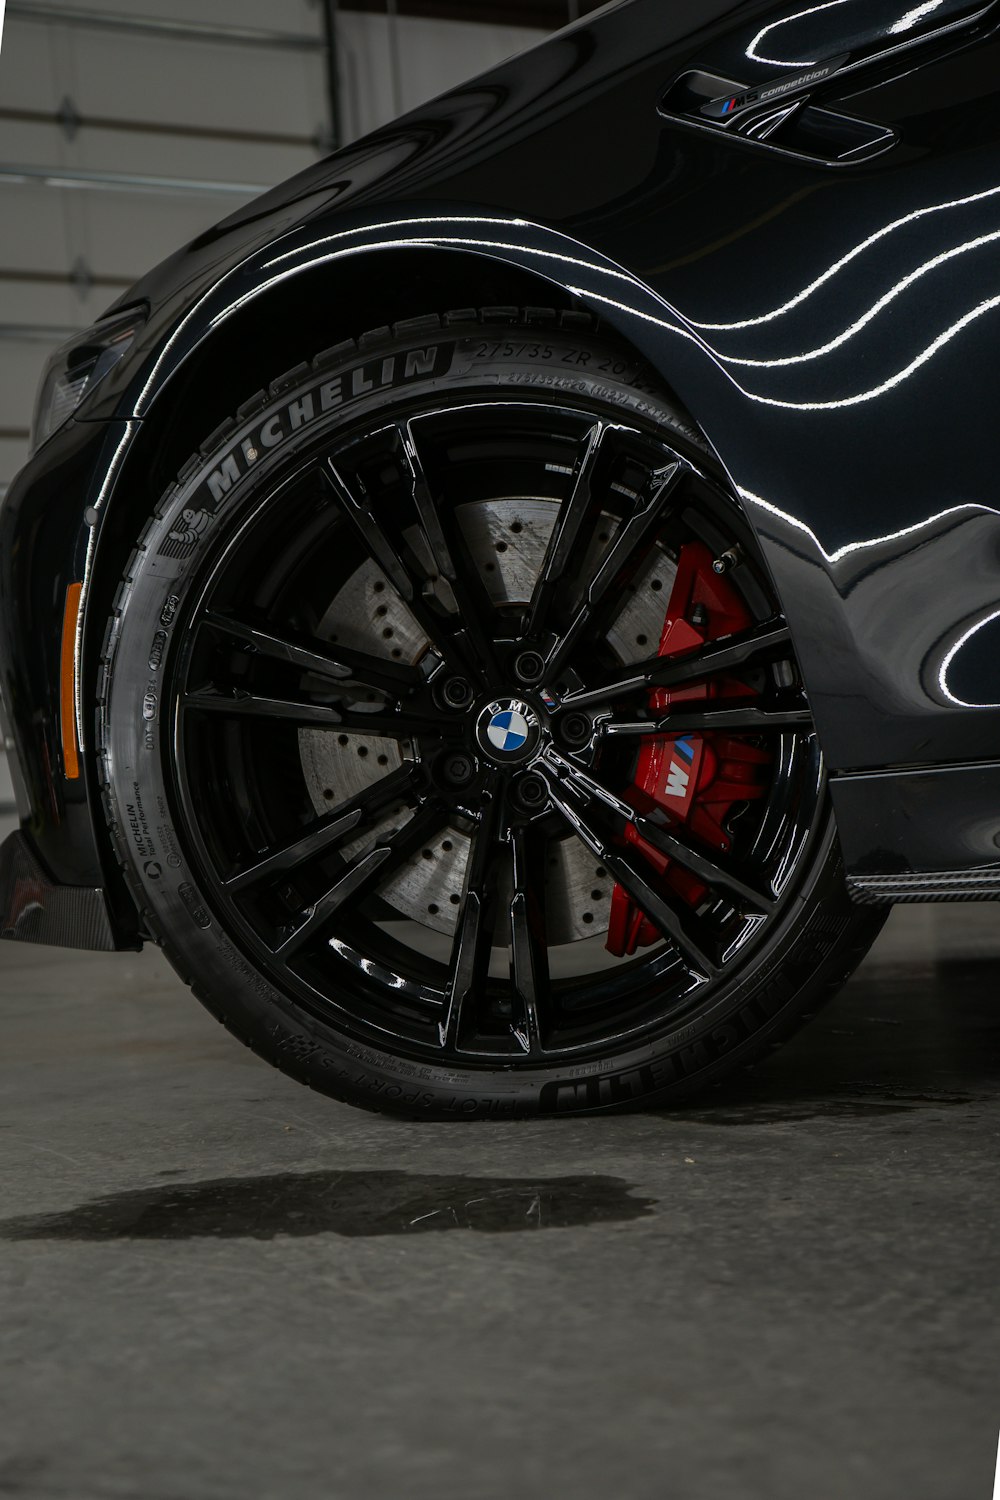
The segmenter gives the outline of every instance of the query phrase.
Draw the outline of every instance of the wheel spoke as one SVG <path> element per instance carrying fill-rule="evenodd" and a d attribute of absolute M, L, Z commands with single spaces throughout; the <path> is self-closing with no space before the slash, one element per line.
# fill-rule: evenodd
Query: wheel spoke
<path fill-rule="evenodd" d="M 540 1014 L 549 985 L 549 972 L 544 909 L 544 849 L 532 847 L 542 841 L 534 832 L 524 828 L 515 828 L 511 835 L 513 890 L 509 911 L 509 936 L 511 981 L 520 1005 L 521 1015 L 512 1028 L 517 1042 L 526 1054 L 533 1055 L 542 1050 Z"/>
<path fill-rule="evenodd" d="M 202 624 L 248 648 L 252 654 L 288 665 L 303 671 L 335 680 L 355 682 L 395 697 L 424 684 L 423 674 L 416 667 L 400 664 L 342 646 L 327 647 L 320 643 L 307 643 L 289 634 L 277 635 L 218 613 L 208 613 Z"/>
<path fill-rule="evenodd" d="M 396 430 L 409 473 L 413 506 L 424 539 L 439 575 L 447 581 L 456 602 L 461 623 L 459 638 L 464 639 L 466 652 L 474 657 L 491 682 L 498 683 L 501 677 L 495 646 L 496 613 L 475 564 L 469 556 L 458 526 L 450 523 L 443 510 L 434 502 L 419 453 L 415 431 L 417 422 L 400 423 Z M 457 558 L 465 565 L 460 568 Z"/>
<path fill-rule="evenodd" d="M 503 801 L 498 785 L 494 781 L 485 800 L 479 826 L 474 834 L 466 874 L 465 888 L 455 936 L 450 971 L 445 993 L 443 1013 L 439 1025 L 440 1045 L 446 1048 L 459 1049 L 463 1027 L 463 1013 L 467 1005 L 484 995 L 487 983 L 496 921 L 497 893 L 497 855 L 503 827 Z"/>
<path fill-rule="evenodd" d="M 617 847 L 602 827 L 600 818 L 594 816 L 592 800 L 585 809 L 576 801 L 571 802 L 565 794 L 559 777 L 547 766 L 545 772 L 553 805 L 581 840 L 601 862 L 664 937 L 674 944 L 687 968 L 702 981 L 712 980 L 719 971 L 718 961 L 710 955 L 705 944 L 692 932 L 690 918 L 676 910 L 651 886 L 647 875 L 626 852 Z"/>
<path fill-rule="evenodd" d="M 418 604 L 422 596 L 424 582 L 405 556 L 402 548 L 396 545 L 376 521 L 369 507 L 359 499 L 332 460 L 328 460 L 320 472 L 342 511 L 352 523 L 367 551 L 405 602 L 412 607 Z"/>
<path fill-rule="evenodd" d="M 224 538 L 191 603 L 183 648 L 170 655 L 179 816 L 206 878 L 205 903 L 273 986 L 309 1007 L 320 995 L 347 1006 L 357 1042 L 459 1075 L 470 1067 L 497 1079 L 646 1046 L 677 1014 L 709 1013 L 716 990 L 737 984 L 747 962 L 763 962 L 773 930 L 794 919 L 794 903 L 825 807 L 821 752 L 787 624 L 742 567 L 718 587 L 681 587 L 741 560 L 731 496 L 681 438 L 643 429 L 622 406 L 528 400 L 514 390 L 455 401 L 386 403 L 383 417 L 300 459 Z M 681 812 L 682 745 L 668 790 L 646 762 L 681 737 L 718 735 L 717 754 L 702 758 L 702 808 Z M 689 625 L 686 649 L 659 657 L 656 621 L 675 603 Z M 612 644 L 634 613 L 630 635 L 639 659 L 623 662 Z M 670 558 L 686 565 L 668 604 Z"/>
<path fill-rule="evenodd" d="M 810 730 L 814 727 L 810 709 L 799 706 L 732 706 L 679 711 L 657 720 L 618 721 L 606 720 L 597 727 L 603 736 L 644 737 L 722 731 L 753 734 L 765 731 Z"/>
<path fill-rule="evenodd" d="M 711 643 L 683 657 L 652 657 L 623 669 L 599 686 L 570 693 L 563 700 L 563 706 L 585 707 L 600 706 L 653 688 L 674 689 L 730 672 L 748 664 L 791 655 L 790 633 L 782 621 L 771 620 L 737 636 Z"/>
<path fill-rule="evenodd" d="M 549 628 L 549 618 L 557 591 L 569 572 L 571 563 L 582 537 L 589 539 L 591 529 L 586 524 L 591 515 L 594 504 L 594 477 L 610 429 L 607 423 L 597 422 L 589 431 L 583 442 L 576 464 L 569 496 L 560 507 L 533 592 L 528 612 L 525 633 L 533 639 L 543 640 Z"/>
<path fill-rule="evenodd" d="M 223 691 L 213 688 L 204 688 L 184 695 L 180 703 L 186 712 L 212 713 L 235 718 L 260 718 L 288 721 L 302 726 L 315 725 L 368 735 L 407 740 L 422 735 L 440 738 L 447 727 L 459 735 L 462 729 L 440 716 L 423 715 L 401 709 L 367 712 L 363 710 L 314 702 L 304 698 L 282 698 L 260 695 L 243 690 Z"/>
<path fill-rule="evenodd" d="M 550 747 L 546 756 L 563 781 L 583 796 L 599 802 L 623 822 L 632 826 L 642 840 L 684 868 L 708 885 L 721 888 L 754 911 L 767 915 L 773 911 L 775 904 L 773 894 L 762 891 L 717 860 L 685 843 L 668 827 L 641 813 Z"/>
<path fill-rule="evenodd" d="M 328 815 L 314 820 L 287 841 L 261 853 L 261 857 L 237 872 L 224 882 L 226 890 L 236 893 L 258 885 L 270 877 L 295 868 L 318 855 L 334 850 L 353 832 L 394 801 L 403 800 L 413 791 L 414 767 L 404 766 L 376 782 L 356 796 L 333 809 Z"/>
<path fill-rule="evenodd" d="M 334 917 L 350 904 L 355 904 L 368 895 L 439 832 L 447 821 L 447 812 L 441 804 L 429 803 L 398 829 L 381 836 L 375 844 L 364 850 L 348 863 L 336 881 L 308 911 L 300 924 L 275 950 L 276 956 L 287 961 L 320 936 Z"/>
<path fill-rule="evenodd" d="M 437 651 L 455 672 L 465 672 L 468 667 L 444 617 L 431 606 L 427 596 L 428 582 L 407 555 L 407 550 L 401 542 L 393 539 L 376 521 L 369 506 L 358 497 L 331 459 L 319 470 L 337 505 L 353 526 L 369 556 L 375 561 L 404 602 L 420 628 Z"/>
<path fill-rule="evenodd" d="M 693 472 L 690 465 L 678 458 L 653 473 L 646 499 L 618 530 L 606 556 L 584 591 L 584 595 L 570 624 L 550 653 L 546 664 L 549 675 L 557 674 L 584 635 L 597 633 L 605 623 L 608 612 L 620 598 L 626 579 L 634 570 L 655 530 L 663 524 L 665 506 L 680 483 Z"/>
<path fill-rule="evenodd" d="M 394 431 L 402 450 L 409 477 L 413 507 L 427 547 L 437 572 L 451 583 L 456 580 L 457 572 L 450 548 L 444 532 L 440 513 L 432 498 L 418 450 L 412 421 L 397 424 Z"/>

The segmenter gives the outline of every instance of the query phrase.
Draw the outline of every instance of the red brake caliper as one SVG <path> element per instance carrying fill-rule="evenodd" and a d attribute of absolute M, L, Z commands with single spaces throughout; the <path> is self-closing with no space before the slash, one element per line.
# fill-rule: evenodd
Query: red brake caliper
<path fill-rule="evenodd" d="M 725 824 L 734 806 L 764 796 L 770 754 L 746 739 L 715 731 L 698 735 L 662 736 L 642 744 L 634 781 L 624 796 L 638 810 L 648 815 L 660 809 L 674 825 L 684 825 L 695 842 L 715 851 L 728 851 L 732 843 Z M 713 570 L 713 554 L 703 543 L 693 542 L 682 547 L 658 653 L 664 659 L 687 654 L 707 643 L 751 626 L 753 620 L 735 586 Z M 616 885 L 612 897 L 607 949 L 623 958 L 660 940 L 661 935 L 621 886 Z M 755 690 L 737 679 L 724 677 L 678 689 L 656 689 L 650 692 L 650 707 L 660 718 L 676 707 L 755 695 Z M 636 847 L 660 875 L 662 885 L 694 909 L 701 905 L 709 891 L 702 881 L 643 840 L 630 825 L 625 828 L 625 841 Z"/>

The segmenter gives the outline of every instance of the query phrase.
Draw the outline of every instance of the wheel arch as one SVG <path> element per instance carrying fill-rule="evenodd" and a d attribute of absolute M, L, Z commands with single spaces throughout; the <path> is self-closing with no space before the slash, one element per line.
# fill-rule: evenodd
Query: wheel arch
<path fill-rule="evenodd" d="M 370 329 L 461 307 L 575 309 L 595 315 L 626 348 L 654 368 L 658 381 L 726 466 L 725 442 L 720 450 L 705 379 L 690 378 L 702 366 L 709 386 L 721 376 L 709 352 L 648 287 L 595 252 L 561 234 L 518 222 L 449 217 L 402 221 L 391 236 L 382 225 L 323 235 L 314 227 L 260 251 L 221 278 L 168 329 L 161 329 L 155 345 L 127 388 L 116 393 L 115 416 L 130 421 L 132 434 L 113 477 L 90 545 L 92 564 L 85 586 L 85 653 L 80 692 L 83 703 L 92 702 L 101 640 L 122 569 L 149 514 L 199 441 L 203 443 L 245 403 L 312 355 Z"/>

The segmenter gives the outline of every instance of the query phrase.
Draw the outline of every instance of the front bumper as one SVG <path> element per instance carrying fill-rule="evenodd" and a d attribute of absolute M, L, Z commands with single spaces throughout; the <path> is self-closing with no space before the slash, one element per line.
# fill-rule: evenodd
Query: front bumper
<path fill-rule="evenodd" d="M 115 951 L 119 946 L 114 936 L 104 891 L 95 887 L 56 885 L 48 877 L 26 834 L 20 829 L 12 833 L 0 847 L 0 939 L 98 951 Z"/>
<path fill-rule="evenodd" d="M 136 947 L 138 919 L 104 840 L 96 762 L 92 745 L 83 744 L 78 775 L 68 773 L 63 761 L 61 681 L 64 606 L 69 588 L 87 578 L 92 568 L 98 523 L 102 520 L 109 472 L 127 433 L 127 424 L 69 422 L 42 447 L 14 480 L 0 508 L 0 692 L 5 737 L 18 803 L 21 829 L 0 848 L 0 934 L 3 938 L 104 950 Z M 108 614 L 107 600 L 97 599 L 86 628 L 79 686 L 83 704 L 94 703 L 93 661 Z M 84 736 L 91 734 L 90 713 L 83 714 Z"/>

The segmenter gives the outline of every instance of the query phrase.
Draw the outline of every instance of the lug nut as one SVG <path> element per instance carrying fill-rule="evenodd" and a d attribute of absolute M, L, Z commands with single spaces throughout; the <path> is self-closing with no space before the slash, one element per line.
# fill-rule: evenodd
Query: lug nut
<path fill-rule="evenodd" d="M 539 682 L 545 670 L 544 660 L 539 653 L 531 650 L 527 650 L 520 653 L 516 658 L 513 665 L 514 671 L 520 682 L 527 684 Z"/>
<path fill-rule="evenodd" d="M 443 685 L 441 692 L 441 699 L 449 708 L 460 709 L 466 708 L 472 703 L 474 695 L 471 684 L 465 679 L 461 677 L 454 677 L 448 679 Z"/>
<path fill-rule="evenodd" d="M 466 752 L 458 751 L 445 755 L 440 762 L 440 775 L 447 785 L 456 788 L 467 787 L 474 779 L 478 768 L 475 758 Z"/>
<path fill-rule="evenodd" d="M 593 736 L 593 725 L 587 716 L 580 712 L 570 712 L 561 717 L 556 724 L 557 737 L 566 748 L 574 750 L 582 749 L 589 744 Z"/>
<path fill-rule="evenodd" d="M 548 800 L 548 788 L 544 779 L 537 774 L 529 773 L 516 780 L 511 789 L 511 798 L 515 806 L 525 813 L 535 813 L 545 806 Z"/>

